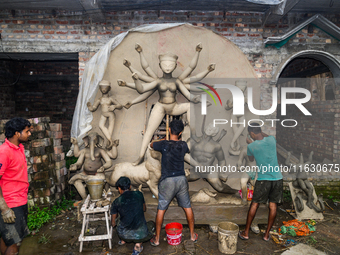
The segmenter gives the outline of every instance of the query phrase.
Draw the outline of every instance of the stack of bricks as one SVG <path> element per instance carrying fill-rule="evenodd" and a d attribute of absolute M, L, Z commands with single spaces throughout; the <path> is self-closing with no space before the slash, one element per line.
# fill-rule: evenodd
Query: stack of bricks
<path fill-rule="evenodd" d="M 39 118 L 34 118 L 30 119 L 32 134 L 28 143 L 24 143 L 25 151 L 25 155 L 27 160 L 28 178 L 30 185 L 28 196 L 28 202 L 30 206 L 46 206 L 61 198 L 65 187 L 67 170 L 65 166 L 64 154 L 62 148 L 61 141 L 62 137 L 61 124 L 50 123 L 50 117 L 43 117 Z M 4 127 L 8 120 L 0 120 L 0 145 L 5 141 Z"/>
<path fill-rule="evenodd" d="M 65 154 L 63 151 L 62 141 L 63 135 L 62 128 L 62 124 L 58 123 L 50 123 L 50 131 L 47 131 L 48 135 L 52 138 L 53 142 L 54 150 L 55 172 L 56 178 L 55 189 L 56 187 L 55 199 L 60 200 L 65 189 L 66 181 L 67 181 L 65 177 L 66 176 L 68 171 L 67 171 L 65 159 Z"/>

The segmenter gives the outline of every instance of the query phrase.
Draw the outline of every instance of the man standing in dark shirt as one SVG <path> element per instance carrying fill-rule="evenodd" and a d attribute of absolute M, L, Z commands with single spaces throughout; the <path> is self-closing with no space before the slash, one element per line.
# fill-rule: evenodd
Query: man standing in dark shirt
<path fill-rule="evenodd" d="M 189 152 L 189 150 L 186 142 L 178 140 L 184 128 L 183 122 L 180 120 L 174 120 L 169 124 L 170 137 L 170 141 L 164 140 L 157 142 L 152 142 L 150 145 L 151 148 L 162 153 L 161 168 L 161 176 L 158 188 L 159 192 L 158 205 L 158 209 L 156 219 L 156 234 L 150 242 L 152 246 L 159 246 L 159 241 L 161 228 L 166 210 L 174 197 L 176 197 L 179 206 L 184 209 L 188 223 L 192 241 L 197 242 L 198 235 L 194 231 L 194 215 L 191 206 L 188 188 L 188 183 L 185 176 L 184 165 L 184 155 Z"/>
<path fill-rule="evenodd" d="M 131 182 L 129 178 L 125 177 L 120 177 L 117 182 L 116 185 L 120 194 L 118 198 L 113 201 L 111 208 L 111 221 L 113 228 L 116 224 L 116 218 L 117 220 L 117 232 L 120 239 L 121 239 L 118 244 L 121 245 L 125 244 L 125 242 L 131 242 L 135 243 L 135 246 L 132 255 L 136 255 L 141 253 L 143 249 L 142 243 L 151 239 L 152 235 L 152 228 L 154 228 L 154 222 L 149 222 L 147 223 L 144 216 L 144 212 L 146 211 L 146 207 L 143 194 L 138 191 L 131 191 Z M 117 217 L 119 213 L 119 219 Z"/>

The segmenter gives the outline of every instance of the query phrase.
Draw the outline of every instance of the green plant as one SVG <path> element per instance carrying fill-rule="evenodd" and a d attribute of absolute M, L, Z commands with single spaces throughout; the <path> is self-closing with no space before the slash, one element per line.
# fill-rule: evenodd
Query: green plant
<path fill-rule="evenodd" d="M 310 236 L 309 240 L 307 242 L 308 244 L 312 244 L 312 245 L 317 243 L 317 241 L 314 237 Z"/>
<path fill-rule="evenodd" d="M 43 235 L 39 238 L 38 243 L 47 244 L 47 243 L 51 243 L 50 238 L 52 237 L 50 236 L 45 235 L 47 236 L 44 235 L 46 234 L 41 234 Z"/>
<path fill-rule="evenodd" d="M 292 202 L 292 198 L 291 195 L 290 190 L 284 190 L 283 193 L 283 200 L 286 202 L 290 202 L 288 203 Z"/>
<path fill-rule="evenodd" d="M 69 210 L 72 208 L 73 202 L 72 200 L 68 200 L 64 197 L 62 197 L 61 201 L 57 201 L 55 205 L 49 208 L 48 207 L 40 208 L 36 206 L 32 208 L 30 208 L 27 220 L 27 224 L 30 231 L 34 231 L 37 232 L 43 225 L 51 220 L 52 220 L 64 210 Z"/>
<path fill-rule="evenodd" d="M 66 168 L 69 169 L 70 165 L 76 163 L 78 159 L 79 158 L 77 158 L 73 156 L 71 157 L 67 157 L 65 158 L 66 164 Z"/>

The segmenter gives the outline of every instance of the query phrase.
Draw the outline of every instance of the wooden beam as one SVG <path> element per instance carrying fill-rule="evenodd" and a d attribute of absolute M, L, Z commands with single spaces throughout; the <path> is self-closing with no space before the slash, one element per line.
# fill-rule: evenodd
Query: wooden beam
<path fill-rule="evenodd" d="M 95 22 L 104 22 L 106 19 L 104 13 L 101 8 L 98 2 L 100 1 L 98 0 L 80 0 L 80 2 L 84 9 L 86 13 L 87 14 L 88 14 L 90 19 Z"/>
<path fill-rule="evenodd" d="M 265 16 L 262 23 L 262 26 L 264 26 L 268 24 L 275 24 L 292 9 L 300 0 L 286 0 L 281 3 L 281 4 L 274 6 L 273 6 L 266 11 Z"/>

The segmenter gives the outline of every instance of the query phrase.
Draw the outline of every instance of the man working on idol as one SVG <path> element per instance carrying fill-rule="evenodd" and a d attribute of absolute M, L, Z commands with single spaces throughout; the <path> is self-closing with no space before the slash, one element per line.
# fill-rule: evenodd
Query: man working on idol
<path fill-rule="evenodd" d="M 251 123 L 252 126 L 248 126 L 248 132 L 250 136 L 255 142 L 248 138 L 246 140 L 248 144 L 247 149 L 247 154 L 250 161 L 256 160 L 256 163 L 258 167 L 258 175 L 254 190 L 252 201 L 248 212 L 245 230 L 239 233 L 239 237 L 244 240 L 248 240 L 250 227 L 260 203 L 266 203 L 269 199 L 269 207 L 268 226 L 262 240 L 268 241 L 270 237 L 269 234 L 275 220 L 277 211 L 277 204 L 282 203 L 283 185 L 282 175 L 278 164 L 276 146 L 276 141 L 273 136 L 269 136 L 262 132 L 260 125 L 256 123 Z"/>
<path fill-rule="evenodd" d="M 5 134 L 6 138 L 5 143 L 0 146 L 0 211 L 1 209 L 0 223 L 1 245 L 0 243 L 1 254 L 6 255 L 11 255 L 18 254 L 19 250 L 18 245 L 29 232 L 27 225 L 27 217 L 28 213 L 27 200 L 28 189 L 29 185 L 28 181 L 27 164 L 24 150 L 24 146 L 20 143 L 26 142 L 31 134 L 30 131 L 30 122 L 22 118 L 13 118 L 5 124 Z"/>
<path fill-rule="evenodd" d="M 179 206 L 183 208 L 188 222 L 191 238 L 192 241 L 197 242 L 198 235 L 194 231 L 194 215 L 191 206 L 188 188 L 188 183 L 185 175 L 184 166 L 184 157 L 189 151 L 187 143 L 179 139 L 184 128 L 184 123 L 180 120 L 174 120 L 169 124 L 170 141 L 165 140 L 157 142 L 152 142 L 150 145 L 151 148 L 162 153 L 161 168 L 161 176 L 158 187 L 159 192 L 158 205 L 158 209 L 156 217 L 156 234 L 150 242 L 154 247 L 159 245 L 161 227 L 163 222 L 164 215 L 173 198 L 176 197 Z"/>

